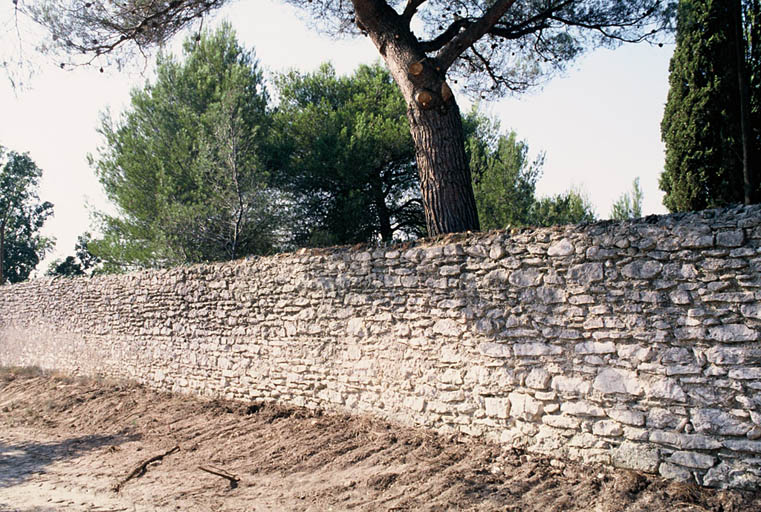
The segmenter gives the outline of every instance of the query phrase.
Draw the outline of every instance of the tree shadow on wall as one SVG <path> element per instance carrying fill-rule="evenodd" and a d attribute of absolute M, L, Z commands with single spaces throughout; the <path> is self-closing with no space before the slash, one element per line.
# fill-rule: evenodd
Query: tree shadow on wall
<path fill-rule="evenodd" d="M 121 435 L 87 435 L 50 443 L 34 442 L 10 444 L 0 441 L 0 488 L 11 487 L 22 483 L 33 475 L 44 473 L 44 468 L 56 462 L 75 458 L 104 446 L 112 446 L 136 439 L 136 435 L 127 436 Z"/>

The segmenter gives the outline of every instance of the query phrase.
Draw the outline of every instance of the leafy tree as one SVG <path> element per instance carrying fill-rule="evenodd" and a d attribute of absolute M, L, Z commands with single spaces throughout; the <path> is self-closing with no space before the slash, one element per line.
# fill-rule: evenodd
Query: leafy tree
<path fill-rule="evenodd" d="M 643 195 L 639 181 L 639 177 L 635 178 L 631 192 L 625 192 L 613 205 L 610 218 L 614 220 L 624 220 L 638 218 L 642 216 L 642 203 Z"/>
<path fill-rule="evenodd" d="M 46 273 L 49 276 L 55 276 L 74 277 L 87 275 L 88 271 L 95 274 L 95 267 L 102 261 L 98 257 L 91 253 L 88 247 L 92 240 L 92 236 L 88 231 L 78 237 L 75 247 L 75 256 L 68 256 L 63 260 L 56 260 L 51 263 Z"/>
<path fill-rule="evenodd" d="M 0 145 L 0 284 L 20 282 L 27 279 L 52 244 L 51 240 L 41 235 L 40 230 L 46 220 L 53 212 L 53 205 L 49 202 L 40 202 L 37 190 L 42 172 L 26 153 L 20 154 L 13 151 L 7 152 Z"/>
<path fill-rule="evenodd" d="M 752 130 L 754 137 L 745 133 L 750 119 L 758 120 L 758 115 L 745 111 L 745 106 L 758 105 L 761 93 L 756 72 L 751 71 L 751 100 L 744 97 L 746 59 L 752 71 L 758 66 L 751 57 L 759 52 L 756 36 L 758 29 L 754 12 L 758 12 L 757 1 L 749 2 L 748 25 L 743 33 L 751 36 L 745 59 L 736 56 L 745 53 L 743 39 L 734 31 L 740 0 L 682 0 L 679 5 L 677 28 L 677 44 L 670 66 L 670 88 L 661 128 L 666 150 L 665 170 L 661 176 L 660 186 L 666 193 L 664 204 L 672 211 L 696 210 L 752 200 L 758 192 L 758 180 L 749 174 L 749 164 L 761 154 L 760 126 L 756 124 Z"/>
<path fill-rule="evenodd" d="M 531 215 L 531 224 L 537 226 L 546 226 L 583 223 L 593 222 L 596 218 L 592 204 L 584 194 L 578 190 L 573 189 L 564 193 L 553 196 L 538 199 L 532 206 Z"/>
<path fill-rule="evenodd" d="M 540 154 L 532 163 L 528 159 L 528 144 L 524 141 L 519 141 L 514 130 L 506 135 L 499 132 L 499 123 L 482 115 L 474 108 L 464 120 L 465 131 L 469 134 L 466 140 L 466 149 L 473 175 L 473 188 L 482 229 L 500 229 L 510 226 L 522 226 L 532 224 L 531 212 L 535 201 L 535 186 L 544 161 L 544 153 Z"/>
<path fill-rule="evenodd" d="M 586 49 L 602 45 L 612 46 L 625 41 L 653 40 L 668 26 L 675 0 L 369 0 L 283 0 L 304 10 L 317 28 L 333 34 L 361 34 L 369 37 L 380 53 L 405 99 L 410 128 L 415 147 L 428 232 L 433 235 L 479 228 L 459 109 L 448 81 L 462 80 L 463 89 L 477 97 L 523 91 L 563 68 Z M 139 50 L 165 41 L 195 19 L 224 4 L 226 0 L 175 0 L 170 2 L 57 0 L 30 0 L 22 8 L 51 31 L 52 39 L 48 44 L 72 55 L 92 59 L 106 59 L 120 48 Z"/>
<path fill-rule="evenodd" d="M 185 42 L 183 63 L 164 53 L 158 55 L 155 82 L 132 92 L 130 108 L 115 125 L 105 116 L 99 128 L 107 143 L 92 162 L 108 196 L 119 208 L 119 216 L 101 215 L 104 237 L 90 244 L 92 252 L 105 261 L 104 268 L 110 270 L 134 266 L 159 266 L 174 263 L 232 259 L 271 251 L 276 242 L 279 225 L 276 211 L 278 196 L 267 186 L 268 174 L 264 169 L 260 155 L 268 128 L 267 97 L 261 72 L 253 54 L 240 47 L 230 26 L 225 24 L 213 34 L 206 32 Z"/>
<path fill-rule="evenodd" d="M 294 238 L 296 244 L 313 246 L 355 243 L 379 238 L 384 241 L 420 236 L 425 233 L 425 224 L 419 192 L 414 148 L 405 117 L 405 104 L 388 72 L 379 65 L 361 66 L 352 76 L 338 77 L 330 64 L 323 64 L 316 72 L 305 74 L 294 72 L 278 76 L 276 82 L 280 103 L 275 122 L 276 127 L 278 182 L 292 197 Z"/>

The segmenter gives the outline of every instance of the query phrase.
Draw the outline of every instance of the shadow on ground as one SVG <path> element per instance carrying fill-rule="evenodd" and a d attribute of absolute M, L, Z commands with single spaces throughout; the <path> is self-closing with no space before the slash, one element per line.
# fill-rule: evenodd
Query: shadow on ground
<path fill-rule="evenodd" d="M 10 487 L 22 483 L 32 475 L 44 473 L 46 467 L 53 463 L 69 459 L 74 459 L 84 454 L 105 446 L 115 446 L 135 439 L 140 436 L 110 435 L 88 435 L 63 440 L 58 442 L 44 443 L 33 442 L 27 443 L 8 444 L 0 441 L 0 488 Z"/>

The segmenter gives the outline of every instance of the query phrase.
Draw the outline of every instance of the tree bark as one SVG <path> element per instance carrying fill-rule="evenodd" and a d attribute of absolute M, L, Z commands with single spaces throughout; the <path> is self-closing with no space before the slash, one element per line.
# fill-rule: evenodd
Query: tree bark
<path fill-rule="evenodd" d="M 471 174 L 464 146 L 464 133 L 459 109 L 453 98 L 446 109 L 425 110 L 412 107 L 408 111 L 408 117 L 414 142 L 427 228 L 430 236 L 446 233 L 480 230 L 472 184 Z"/>
<path fill-rule="evenodd" d="M 358 26 L 366 31 L 386 63 L 407 104 L 411 132 L 415 146 L 424 208 L 429 237 L 447 233 L 479 230 L 478 216 L 472 187 L 470 170 L 464 144 L 464 134 L 459 109 L 450 89 L 445 80 L 446 67 L 439 64 L 436 59 L 427 57 L 405 20 L 384 2 L 368 0 L 353 0 Z"/>

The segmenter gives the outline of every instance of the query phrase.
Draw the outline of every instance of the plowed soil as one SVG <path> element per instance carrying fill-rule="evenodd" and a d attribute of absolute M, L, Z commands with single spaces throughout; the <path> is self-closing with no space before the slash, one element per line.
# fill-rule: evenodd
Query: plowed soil
<path fill-rule="evenodd" d="M 247 404 L 161 393 L 133 384 L 46 374 L 34 369 L 0 369 L 0 511 L 59 511 L 262 511 L 267 510 L 328 511 L 332 510 L 427 511 L 461 510 L 488 511 L 620 511 L 721 512 L 761 510 L 761 495 L 701 488 L 666 481 L 651 475 L 583 465 L 531 455 L 470 438 L 437 435 L 425 430 L 405 427 L 366 417 L 350 416 L 269 404 Z"/>

